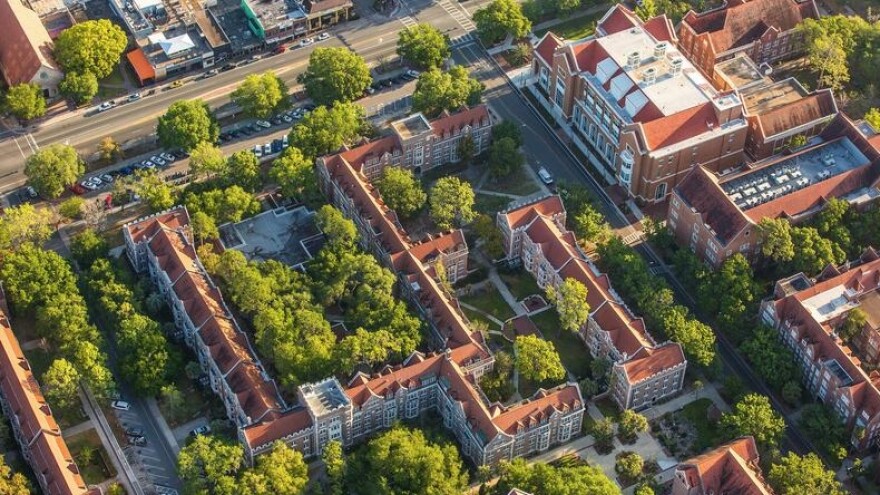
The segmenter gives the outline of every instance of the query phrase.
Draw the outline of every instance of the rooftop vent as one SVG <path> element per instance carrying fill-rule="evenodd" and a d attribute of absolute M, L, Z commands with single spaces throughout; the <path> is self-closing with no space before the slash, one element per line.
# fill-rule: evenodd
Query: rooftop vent
<path fill-rule="evenodd" d="M 654 56 L 656 59 L 660 59 L 664 57 L 666 53 L 668 46 L 668 42 L 660 42 L 655 45 L 654 50 Z"/>
<path fill-rule="evenodd" d="M 627 58 L 627 65 L 629 69 L 635 69 L 640 65 L 641 59 L 640 55 L 638 51 L 634 51 L 629 54 Z"/>
<path fill-rule="evenodd" d="M 670 66 L 670 73 L 672 76 L 676 76 L 680 74 L 682 70 L 683 64 L 683 59 L 679 57 L 671 59 Z"/>
<path fill-rule="evenodd" d="M 650 67 L 643 71 L 642 76 L 642 80 L 645 85 L 649 85 L 653 84 L 656 80 L 657 71 L 654 67 Z"/>

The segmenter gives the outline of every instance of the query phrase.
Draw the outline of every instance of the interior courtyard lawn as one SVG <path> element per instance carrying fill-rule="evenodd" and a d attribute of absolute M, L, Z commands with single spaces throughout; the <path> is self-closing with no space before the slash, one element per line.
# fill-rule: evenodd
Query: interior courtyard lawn
<path fill-rule="evenodd" d="M 480 213 L 494 216 L 498 212 L 506 209 L 511 201 L 510 198 L 481 193 L 476 193 L 475 196 L 474 210 Z"/>
<path fill-rule="evenodd" d="M 508 305 L 500 293 L 491 286 L 486 286 L 488 287 L 484 290 L 461 297 L 459 301 L 473 306 L 491 315 L 502 322 L 516 315 Z"/>
<path fill-rule="evenodd" d="M 69 449 L 77 464 L 86 483 L 90 485 L 97 484 L 116 475 L 115 470 L 107 459 L 107 455 L 100 440 L 97 433 L 94 429 L 91 429 L 68 438 L 67 442 Z"/>
<path fill-rule="evenodd" d="M 696 439 L 693 446 L 693 450 L 698 454 L 717 444 L 721 441 L 717 425 L 710 424 L 707 412 L 712 403 L 711 399 L 702 398 L 685 405 L 679 413 L 691 423 L 695 430 L 696 434 Z"/>
<path fill-rule="evenodd" d="M 531 317 L 532 321 L 541 331 L 545 339 L 553 342 L 565 368 L 579 379 L 590 376 L 590 371 L 592 360 L 588 349 L 576 333 L 561 329 L 558 316 L 554 308 L 551 308 Z"/>
<path fill-rule="evenodd" d="M 606 13 L 606 9 L 601 9 L 596 13 L 572 18 L 550 27 L 536 31 L 535 34 L 540 39 L 546 32 L 551 31 L 558 36 L 568 40 L 572 40 L 581 39 L 591 35 L 594 33 L 597 21 Z"/>
<path fill-rule="evenodd" d="M 491 177 L 487 178 L 482 187 L 482 189 L 495 192 L 519 196 L 527 196 L 540 191 L 540 188 L 523 166 L 502 177 L 495 178 Z"/>
<path fill-rule="evenodd" d="M 500 271 L 499 275 L 514 296 L 519 300 L 521 300 L 531 295 L 538 294 L 543 296 L 544 292 L 540 289 L 532 276 L 522 269 L 509 272 Z"/>

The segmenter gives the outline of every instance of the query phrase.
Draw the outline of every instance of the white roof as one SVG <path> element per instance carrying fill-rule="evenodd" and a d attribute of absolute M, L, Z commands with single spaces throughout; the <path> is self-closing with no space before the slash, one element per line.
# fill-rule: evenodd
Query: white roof
<path fill-rule="evenodd" d="M 621 100 L 634 85 L 633 81 L 624 73 L 622 73 L 611 80 L 610 88 L 610 92 L 616 100 Z"/>
<path fill-rule="evenodd" d="M 181 52 L 194 48 L 195 44 L 187 33 L 168 39 L 163 32 L 157 32 L 148 36 L 149 41 L 153 44 L 159 45 L 162 49 L 166 56 L 171 57 Z"/>
<path fill-rule="evenodd" d="M 596 68 L 596 76 L 599 81 L 604 85 L 618 69 L 618 64 L 616 64 L 614 60 L 610 58 L 606 58 L 599 63 Z"/>
<path fill-rule="evenodd" d="M 133 0 L 135 7 L 140 11 L 148 10 L 163 5 L 163 0 Z"/>

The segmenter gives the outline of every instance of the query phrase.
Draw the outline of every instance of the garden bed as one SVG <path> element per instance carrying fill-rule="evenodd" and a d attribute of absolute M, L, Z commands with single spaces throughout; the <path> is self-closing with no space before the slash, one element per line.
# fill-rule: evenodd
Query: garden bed
<path fill-rule="evenodd" d="M 90 485 L 95 485 L 115 476 L 116 472 L 111 463 L 96 431 L 92 429 L 73 436 L 66 439 L 69 449 L 77 464 L 86 483 Z"/>
<path fill-rule="evenodd" d="M 722 439 L 716 423 L 710 420 L 710 409 L 715 406 L 710 399 L 702 398 L 690 403 L 680 410 L 672 413 L 667 413 L 656 420 L 652 425 L 653 433 L 658 440 L 670 453 L 674 457 L 689 457 L 697 455 L 718 444 Z"/>

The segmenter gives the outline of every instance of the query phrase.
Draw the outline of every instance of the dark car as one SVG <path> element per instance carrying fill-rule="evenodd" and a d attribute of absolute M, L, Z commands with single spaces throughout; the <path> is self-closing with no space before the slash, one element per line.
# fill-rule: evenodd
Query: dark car
<path fill-rule="evenodd" d="M 144 437 L 145 433 L 143 429 L 138 427 L 129 427 L 131 428 L 126 428 L 125 432 L 127 436 L 134 437 Z"/>
<path fill-rule="evenodd" d="M 314 110 L 318 107 L 315 105 L 310 103 L 308 104 L 303 105 L 303 108 L 309 112 Z"/>
<path fill-rule="evenodd" d="M 246 136 L 249 136 L 255 132 L 250 126 L 245 126 L 247 127 L 243 127 L 237 131 Z"/>
<path fill-rule="evenodd" d="M 276 139 L 272 141 L 271 145 L 271 149 L 272 153 L 278 153 L 282 151 L 283 147 L 283 143 L 281 139 Z"/>
<path fill-rule="evenodd" d="M 280 54 L 285 52 L 286 51 L 286 47 L 282 45 L 280 45 L 276 47 L 272 50 L 273 55 L 274 54 Z"/>
<path fill-rule="evenodd" d="M 274 116 L 270 121 L 273 125 L 278 126 L 283 124 L 284 123 L 283 119 L 279 116 Z"/>
<path fill-rule="evenodd" d="M 225 72 L 233 69 L 236 68 L 236 65 L 231 63 L 223 66 L 218 70 L 221 72 Z"/>
<path fill-rule="evenodd" d="M 130 175 L 134 173 L 134 167 L 130 165 L 124 167 L 119 170 L 120 174 L 126 176 Z"/>

